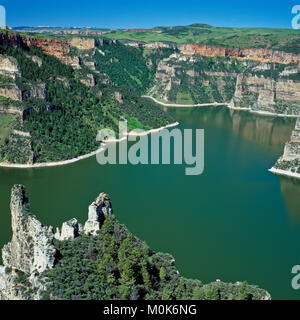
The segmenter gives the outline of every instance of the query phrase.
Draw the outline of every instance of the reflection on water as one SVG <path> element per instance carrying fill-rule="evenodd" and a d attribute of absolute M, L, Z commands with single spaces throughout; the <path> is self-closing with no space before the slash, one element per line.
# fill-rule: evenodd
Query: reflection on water
<path fill-rule="evenodd" d="M 241 111 L 220 107 L 213 108 L 211 107 L 205 107 L 200 110 L 195 108 L 187 110 L 173 108 L 168 110 L 175 119 L 184 119 L 184 124 L 201 124 L 203 128 L 217 127 L 231 131 L 235 134 L 249 141 L 256 143 L 273 152 L 279 157 L 282 154 L 285 143 L 290 140 L 291 134 L 297 120 L 293 118 L 288 118 L 258 115 L 247 111 Z M 287 177 L 277 177 L 280 181 L 281 191 L 283 197 L 285 201 L 286 210 L 291 224 L 300 224 L 300 180 L 294 179 Z M 200 122 L 198 117 L 201 117 Z"/>
<path fill-rule="evenodd" d="M 199 114 L 199 109 L 195 108 L 188 109 L 176 108 L 168 109 L 175 119 L 184 119 L 185 124 L 199 123 L 200 120 L 203 127 L 206 128 L 213 126 L 230 130 L 236 134 L 250 141 L 261 144 L 263 146 L 271 149 L 279 154 L 282 153 L 285 142 L 289 141 L 296 120 L 292 118 L 275 117 L 258 115 L 245 111 L 241 111 L 220 107 L 204 107 Z M 201 119 L 196 119 L 198 118 L 200 113 Z"/>
<path fill-rule="evenodd" d="M 280 179 L 281 191 L 285 200 L 285 202 L 290 221 L 293 224 L 299 224 L 300 222 L 300 180 L 290 178 L 286 177 L 280 177 Z"/>

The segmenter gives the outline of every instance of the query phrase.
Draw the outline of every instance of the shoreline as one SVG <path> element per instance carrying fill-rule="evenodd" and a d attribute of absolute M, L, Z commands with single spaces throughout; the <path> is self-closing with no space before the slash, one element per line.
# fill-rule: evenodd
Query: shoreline
<path fill-rule="evenodd" d="M 89 153 L 72 159 L 65 160 L 54 162 L 41 163 L 31 164 L 20 164 L 0 163 L 0 167 L 6 168 L 25 169 L 37 168 L 50 167 L 61 166 L 70 164 L 78 162 L 78 161 L 86 159 L 106 150 L 106 143 L 113 142 L 120 142 L 127 138 L 125 137 L 118 139 L 110 139 L 102 143 L 102 146 L 95 151 Z M 142 136 L 161 131 L 164 129 L 170 128 L 179 125 L 179 121 L 159 128 L 153 129 L 151 129 L 147 131 L 139 133 L 131 132 L 127 133 L 127 136 Z"/>
<path fill-rule="evenodd" d="M 187 107 L 192 107 L 217 106 L 224 106 L 228 104 L 226 103 L 219 103 L 215 102 L 211 103 L 195 104 L 171 104 L 162 102 L 158 100 L 153 97 L 149 96 L 142 96 L 142 98 L 148 98 L 152 100 L 158 104 L 163 105 L 161 106 L 172 107 L 178 107 L 182 108 Z"/>
<path fill-rule="evenodd" d="M 288 114 L 282 114 L 274 113 L 266 111 L 254 110 L 250 108 L 242 107 L 243 108 L 233 106 L 228 103 L 220 103 L 216 102 L 212 103 L 194 104 L 189 104 L 185 105 L 181 104 L 170 104 L 162 102 L 153 97 L 149 96 L 141 96 L 144 98 L 148 98 L 152 100 L 156 103 L 163 106 L 168 107 L 175 107 L 182 108 L 187 107 L 185 108 L 195 107 L 216 106 L 225 106 L 233 110 L 248 111 L 251 113 L 268 116 L 285 117 L 294 118 L 298 118 L 300 115 Z"/>
<path fill-rule="evenodd" d="M 270 172 L 274 174 L 279 175 L 291 177 L 295 178 L 300 179 L 300 175 L 299 173 L 295 173 L 287 170 L 277 169 L 273 167 L 272 168 L 268 170 Z"/>

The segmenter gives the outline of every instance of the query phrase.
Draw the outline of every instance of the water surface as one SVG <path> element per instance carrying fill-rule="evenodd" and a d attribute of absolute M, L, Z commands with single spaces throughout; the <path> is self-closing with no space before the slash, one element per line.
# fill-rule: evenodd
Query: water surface
<path fill-rule="evenodd" d="M 217 279 L 234 282 L 244 280 L 267 289 L 275 299 L 300 299 L 300 291 L 296 291 L 291 288 L 291 267 L 300 263 L 300 182 L 290 179 L 277 177 L 267 171 L 282 153 L 284 144 L 289 139 L 296 120 L 261 116 L 230 110 L 224 107 L 210 108 L 171 109 L 167 110 L 180 122 L 179 128 L 205 128 L 205 170 L 201 176 L 185 176 L 185 165 L 154 165 L 150 166 L 114 165 L 99 166 L 94 157 L 63 167 L 29 169 L 24 170 L 0 168 L 0 248 L 11 238 L 9 203 L 10 189 L 14 183 L 25 184 L 29 193 L 32 210 L 43 223 L 58 226 L 64 221 L 76 217 L 82 222 L 86 220 L 88 206 L 102 190 L 110 194 L 117 218 L 128 227 L 131 231 L 150 245 L 152 249 L 172 253 L 176 260 L 176 265 L 182 275 L 208 282 Z"/>

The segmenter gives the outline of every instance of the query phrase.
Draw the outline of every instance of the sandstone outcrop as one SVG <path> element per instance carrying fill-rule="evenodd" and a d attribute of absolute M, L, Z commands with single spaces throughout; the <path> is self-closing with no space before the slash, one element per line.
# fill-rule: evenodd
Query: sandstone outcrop
<path fill-rule="evenodd" d="M 80 50 L 89 50 L 95 48 L 95 39 L 91 38 L 85 38 L 81 37 L 68 39 L 60 38 L 37 38 L 21 36 L 17 34 L 10 34 L 6 32 L 0 32 L 0 45 L 14 46 L 23 47 L 32 47 L 39 48 L 45 53 L 54 56 L 63 62 L 64 64 L 72 66 L 75 69 L 80 69 L 80 62 L 78 57 L 72 56 L 69 55 L 71 51 L 71 47 L 74 47 Z M 39 65 L 41 61 L 35 57 L 31 57 L 32 60 Z"/>
<path fill-rule="evenodd" d="M 56 57 L 59 58 L 64 55 L 66 55 L 70 53 L 70 49 L 68 41 L 65 39 L 53 38 L 49 39 L 39 38 L 24 38 L 26 37 L 22 38 L 22 39 L 26 47 L 34 47 L 39 48 L 44 52 L 48 54 Z"/>
<path fill-rule="evenodd" d="M 0 74 L 10 77 L 14 79 L 15 79 L 16 76 L 21 76 L 21 74 L 19 66 L 17 60 L 13 57 L 5 55 L 0 54 Z"/>
<path fill-rule="evenodd" d="M 253 60 L 263 62 L 270 62 L 284 64 L 296 63 L 299 64 L 300 62 L 300 55 L 285 52 L 262 48 L 252 48 L 248 49 L 232 48 L 221 47 L 202 44 L 183 44 L 179 46 L 179 50 L 182 54 L 189 55 L 199 54 L 200 55 L 209 57 L 213 57 L 217 56 L 235 58 L 241 60 Z"/>
<path fill-rule="evenodd" d="M 77 37 L 79 38 L 71 38 L 69 41 L 69 45 L 76 48 L 80 50 L 87 50 L 94 49 L 95 47 L 95 39 L 91 38 L 83 38 Z"/>
<path fill-rule="evenodd" d="M 245 49 L 224 47 L 204 44 L 191 43 L 179 44 L 163 42 L 151 42 L 147 43 L 136 41 L 126 41 L 125 44 L 126 45 L 134 47 L 142 47 L 149 50 L 157 49 L 162 48 L 166 48 L 176 50 L 177 48 L 181 54 L 188 55 L 199 55 L 209 57 L 228 57 L 237 59 L 242 60 L 250 60 L 259 61 L 263 63 L 271 63 L 269 62 L 284 64 L 294 64 L 292 63 L 300 64 L 300 55 L 281 51 L 268 49 L 264 48 L 249 48 Z"/>

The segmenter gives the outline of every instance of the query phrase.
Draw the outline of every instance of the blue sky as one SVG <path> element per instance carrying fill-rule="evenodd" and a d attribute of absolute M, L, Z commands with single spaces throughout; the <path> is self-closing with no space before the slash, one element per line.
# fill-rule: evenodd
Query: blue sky
<path fill-rule="evenodd" d="M 229 0 L 225 1 L 213 0 L 157 0 L 123 1 L 119 0 L 97 1 L 56 0 L 48 1 L 34 0 L 16 1 L 12 0 L 4 1 L 0 0 L 0 4 L 5 6 L 7 14 L 7 24 L 13 26 L 90 26 L 120 28 L 147 28 L 162 25 L 187 25 L 193 23 L 207 23 L 215 26 L 240 27 L 264 27 L 291 28 L 291 8 L 296 4 L 300 4 L 300 0 L 296 1 L 292 0 Z"/>

